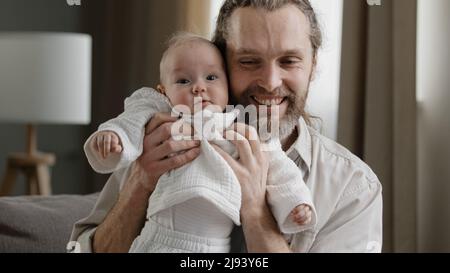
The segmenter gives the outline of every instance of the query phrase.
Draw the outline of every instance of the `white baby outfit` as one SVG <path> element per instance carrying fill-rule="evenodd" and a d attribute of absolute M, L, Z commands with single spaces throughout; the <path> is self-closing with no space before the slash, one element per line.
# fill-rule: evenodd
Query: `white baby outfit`
<path fill-rule="evenodd" d="M 161 176 L 156 187 L 149 200 L 146 223 L 140 234 L 133 242 L 129 252 L 229 252 L 230 236 L 233 224 L 240 225 L 241 190 L 240 185 L 232 169 L 211 145 L 209 141 L 218 145 L 236 159 L 238 155 L 235 148 L 229 141 L 223 139 L 222 132 L 234 122 L 238 112 L 216 113 L 205 110 L 192 115 L 182 115 L 182 122 L 192 123 L 198 137 L 200 130 L 201 140 L 201 154 L 193 161 L 180 168 L 171 171 Z M 145 126 L 155 113 L 164 112 L 174 112 L 167 97 L 150 88 L 142 88 L 125 100 L 125 111 L 116 118 L 100 125 L 99 131 L 113 131 L 120 137 L 123 148 L 122 154 L 112 154 L 106 159 L 101 158 L 89 144 L 94 134 L 86 141 L 84 148 L 89 162 L 95 171 L 102 173 L 110 173 L 123 168 L 127 168 L 142 154 Z M 282 232 L 286 234 L 297 233 L 312 228 L 316 225 L 316 213 L 309 190 L 303 181 L 301 172 L 282 150 L 279 141 L 272 141 L 270 145 L 269 168 L 267 183 L 267 199 L 273 214 Z M 302 204 L 310 205 L 312 212 L 312 219 L 309 224 L 300 226 L 291 219 L 290 214 L 293 208 Z M 204 128 L 213 130 L 202 130 L 199 124 Z M 126 181 L 125 177 L 120 186 Z"/>

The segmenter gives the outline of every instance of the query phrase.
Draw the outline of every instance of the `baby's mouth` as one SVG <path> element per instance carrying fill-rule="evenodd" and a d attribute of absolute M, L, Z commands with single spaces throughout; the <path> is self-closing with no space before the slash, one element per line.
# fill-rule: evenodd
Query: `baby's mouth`
<path fill-rule="evenodd" d="M 204 99 L 200 97 L 196 97 L 194 103 L 194 107 L 197 106 L 201 106 L 202 110 L 203 109 L 210 105 L 213 105 L 213 102 L 210 100 Z"/>
<path fill-rule="evenodd" d="M 202 107 L 205 108 L 207 106 L 212 104 L 211 101 L 202 101 Z"/>

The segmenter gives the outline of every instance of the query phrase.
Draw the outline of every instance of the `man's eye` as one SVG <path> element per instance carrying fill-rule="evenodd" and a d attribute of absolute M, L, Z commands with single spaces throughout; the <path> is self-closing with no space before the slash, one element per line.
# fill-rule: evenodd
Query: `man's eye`
<path fill-rule="evenodd" d="M 290 58 L 282 60 L 281 59 L 281 64 L 290 66 L 292 65 L 296 65 L 300 63 L 301 61 L 299 59 L 295 58 Z"/>
<path fill-rule="evenodd" d="M 219 78 L 215 75 L 209 75 L 205 78 L 209 81 L 213 81 Z"/>
<path fill-rule="evenodd" d="M 249 59 L 242 59 L 244 60 L 240 60 L 239 62 L 241 65 L 248 66 L 257 65 L 258 63 L 258 61 L 257 60 Z"/>
<path fill-rule="evenodd" d="M 180 84 L 186 84 L 190 83 L 190 81 L 186 79 L 180 79 L 175 83 Z"/>

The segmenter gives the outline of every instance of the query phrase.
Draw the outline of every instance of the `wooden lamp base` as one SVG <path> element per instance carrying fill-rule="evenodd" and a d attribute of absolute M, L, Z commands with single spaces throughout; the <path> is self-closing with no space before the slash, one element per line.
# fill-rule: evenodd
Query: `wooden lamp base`
<path fill-rule="evenodd" d="M 7 160 L 7 167 L 6 172 L 0 191 L 0 196 L 4 196 L 9 195 L 12 191 L 18 174 L 22 173 L 27 177 L 28 190 L 28 194 L 33 195 L 51 195 L 51 184 L 49 168 L 55 164 L 56 159 L 54 154 L 47 154 L 36 152 L 36 138 L 34 126 L 28 124 L 28 153 L 11 154 Z"/>

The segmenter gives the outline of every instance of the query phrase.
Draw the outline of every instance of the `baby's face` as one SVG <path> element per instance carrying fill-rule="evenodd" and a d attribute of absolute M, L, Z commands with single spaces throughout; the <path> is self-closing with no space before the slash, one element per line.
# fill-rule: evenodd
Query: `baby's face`
<path fill-rule="evenodd" d="M 162 85 L 164 86 L 166 95 L 174 106 L 181 105 L 187 106 L 190 110 L 193 113 L 206 107 L 211 108 L 215 104 L 218 111 L 223 111 L 228 103 L 228 88 L 227 79 L 222 58 L 217 48 L 205 42 L 192 41 L 183 45 L 170 49 L 166 58 L 165 64 L 163 65 L 161 73 L 164 73 L 162 80 Z M 202 99 L 202 105 L 199 104 L 194 106 L 194 97 L 198 97 Z"/>

